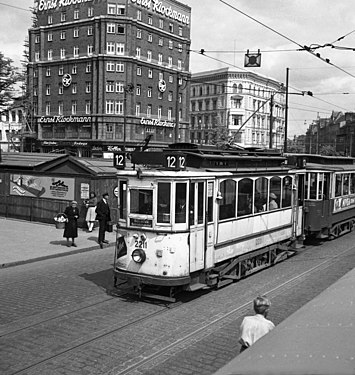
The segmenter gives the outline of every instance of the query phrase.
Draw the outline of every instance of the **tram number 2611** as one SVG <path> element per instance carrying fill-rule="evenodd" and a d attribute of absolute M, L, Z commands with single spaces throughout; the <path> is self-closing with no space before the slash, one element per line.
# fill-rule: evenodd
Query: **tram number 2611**
<path fill-rule="evenodd" d="M 170 169 L 180 170 L 181 169 L 185 169 L 186 167 L 186 156 L 181 154 L 169 154 L 171 155 L 166 155 L 165 161 L 166 163 L 166 167 Z"/>

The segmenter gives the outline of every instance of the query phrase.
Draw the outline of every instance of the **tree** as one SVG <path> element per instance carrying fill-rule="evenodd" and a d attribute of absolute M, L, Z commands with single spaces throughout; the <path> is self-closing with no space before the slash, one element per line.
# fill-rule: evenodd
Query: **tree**
<path fill-rule="evenodd" d="M 13 66 L 13 61 L 9 58 L 5 57 L 1 51 L 0 53 L 0 114 L 6 110 L 12 102 L 12 98 L 15 90 L 15 85 L 22 80 L 22 76 L 19 72 L 17 67 Z"/>

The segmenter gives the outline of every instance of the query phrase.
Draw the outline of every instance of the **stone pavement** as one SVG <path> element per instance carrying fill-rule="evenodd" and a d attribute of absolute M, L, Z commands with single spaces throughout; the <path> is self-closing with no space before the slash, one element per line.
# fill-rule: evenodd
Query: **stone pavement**
<path fill-rule="evenodd" d="M 97 242 L 98 232 L 98 228 L 95 228 L 90 234 L 86 229 L 78 228 L 78 237 L 75 241 L 78 247 L 66 247 L 66 238 L 63 238 L 64 229 L 56 229 L 55 224 L 53 225 L 0 217 L 0 268 L 9 267 L 32 262 L 86 251 L 95 250 L 100 248 Z M 106 233 L 105 239 L 110 242 L 105 247 L 114 245 L 116 233 L 115 231 L 111 233 Z"/>

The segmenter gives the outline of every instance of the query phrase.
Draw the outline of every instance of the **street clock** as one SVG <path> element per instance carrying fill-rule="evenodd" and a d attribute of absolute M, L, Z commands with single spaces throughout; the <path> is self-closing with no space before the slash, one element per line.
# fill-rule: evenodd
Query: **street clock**
<path fill-rule="evenodd" d="M 158 84 L 158 88 L 161 93 L 162 91 L 162 93 L 166 91 L 166 84 L 165 80 L 161 79 L 162 80 L 159 80 Z"/>
<path fill-rule="evenodd" d="M 65 73 L 67 74 L 64 74 L 62 79 L 62 83 L 64 87 L 69 87 L 72 81 L 72 78 L 70 74 L 69 73 Z"/>

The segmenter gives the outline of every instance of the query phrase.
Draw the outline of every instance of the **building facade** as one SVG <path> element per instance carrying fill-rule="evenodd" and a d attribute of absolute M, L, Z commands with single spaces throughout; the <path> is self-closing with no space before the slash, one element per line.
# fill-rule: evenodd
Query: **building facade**
<path fill-rule="evenodd" d="M 223 133 L 229 141 L 244 147 L 258 147 L 283 149 L 284 145 L 285 123 L 285 92 L 282 84 L 272 79 L 250 72 L 233 71 L 227 68 L 193 74 L 191 79 L 190 94 L 191 128 L 190 134 L 191 142 L 208 144 L 216 142 L 216 135 Z M 272 137 L 270 142 L 270 123 L 272 123 Z M 272 117 L 270 116 L 272 107 Z"/>
<path fill-rule="evenodd" d="M 158 146 L 179 140 L 186 141 L 189 121 L 189 77 L 190 20 L 191 8 L 174 0 L 36 0 L 35 4 L 36 24 L 29 32 L 30 45 L 29 86 L 38 136 L 38 150 L 44 152 L 66 150 L 77 156 L 91 157 L 125 148 L 134 148 L 150 136 L 150 144 Z"/>

